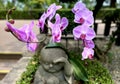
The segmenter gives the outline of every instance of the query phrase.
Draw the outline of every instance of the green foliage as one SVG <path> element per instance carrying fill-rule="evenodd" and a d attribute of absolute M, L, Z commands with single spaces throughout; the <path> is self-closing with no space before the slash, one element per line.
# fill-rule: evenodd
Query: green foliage
<path fill-rule="evenodd" d="M 69 58 L 71 65 L 72 63 L 73 71 L 75 72 L 73 72 L 76 79 L 79 80 L 88 81 L 88 75 L 85 69 L 85 68 L 81 63 L 79 59 L 71 58 L 70 60 Z"/>
<path fill-rule="evenodd" d="M 15 10 L 17 11 L 13 12 L 12 17 L 14 19 L 39 19 L 42 14 L 44 11 L 44 10 L 39 9 L 35 9 L 33 10 L 27 10 L 21 11 Z M 107 9 L 102 9 L 98 12 L 97 17 L 97 19 L 103 19 L 105 21 L 108 17 L 108 19 L 111 18 L 116 20 L 116 19 L 120 18 L 120 9 L 115 9 L 105 8 Z M 62 16 L 60 17 L 67 17 L 69 20 L 69 24 L 67 28 L 64 30 L 67 31 L 69 33 L 73 33 L 71 31 L 76 25 L 77 27 L 77 24 L 73 22 L 74 16 L 74 15 L 71 10 L 72 9 L 62 9 L 56 12 L 58 13 Z M 7 10 L 0 10 L 0 19 L 5 19 L 6 17 Z"/>
<path fill-rule="evenodd" d="M 117 9 L 111 8 L 104 8 L 100 10 L 97 14 L 96 18 L 99 19 L 105 19 L 106 17 L 110 18 L 108 17 L 114 17 L 113 14 L 113 12 Z"/>
<path fill-rule="evenodd" d="M 82 57 L 78 52 L 70 51 L 69 52 L 69 58 L 70 62 L 72 65 L 74 72 L 73 71 L 75 78 L 75 79 L 81 81 L 79 80 L 85 81 L 89 81 L 88 76 L 88 74 L 82 62 L 81 57 Z"/>
<path fill-rule="evenodd" d="M 0 21 L 2 19 L 6 19 L 7 10 L 0 10 Z"/>
<path fill-rule="evenodd" d="M 102 66 L 102 64 L 96 60 L 92 60 L 91 62 L 91 60 L 87 60 L 86 62 L 85 60 L 86 64 L 85 66 L 88 74 L 89 81 L 87 82 L 84 83 L 86 84 L 113 84 L 113 82 L 110 74 L 106 68 Z"/>
<path fill-rule="evenodd" d="M 12 18 L 15 19 L 38 19 L 41 14 L 42 14 L 43 10 L 28 10 L 30 11 L 26 10 L 22 11 L 15 10 L 12 14 Z M 8 10 L 0 10 L 0 19 L 6 19 L 6 14 Z"/>
<path fill-rule="evenodd" d="M 34 75 L 38 67 L 39 63 L 39 59 L 37 55 L 34 55 L 32 59 L 30 61 L 27 67 L 26 66 L 26 71 L 22 73 L 21 78 L 15 83 L 18 84 L 31 84 L 31 83 L 33 80 Z"/>
<path fill-rule="evenodd" d="M 114 12 L 114 19 L 118 21 L 120 21 L 120 9 L 116 9 Z"/>
<path fill-rule="evenodd" d="M 85 69 L 85 71 L 87 71 L 87 74 L 88 74 L 88 81 L 85 82 L 83 84 L 113 84 L 113 82 L 111 77 L 107 69 L 103 67 L 100 62 L 97 61 L 97 60 L 84 60 L 84 61 L 80 60 L 81 59 L 81 56 L 74 52 L 71 51 L 71 52 L 69 52 L 69 53 L 72 57 L 71 59 L 73 59 L 72 62 L 74 62 L 75 65 L 77 65 L 77 67 L 79 66 L 79 68 L 76 68 L 82 70 L 82 69 Z M 22 74 L 21 78 L 17 82 L 16 84 L 31 84 L 32 81 L 34 77 L 34 75 L 36 71 L 38 66 L 39 66 L 39 59 L 37 55 L 33 56 L 33 57 L 29 63 L 27 67 L 27 70 Z M 78 73 L 81 75 L 80 77 L 82 77 L 83 76 L 83 79 L 82 80 L 87 80 L 86 78 L 84 79 L 84 77 L 87 77 L 87 76 L 84 76 L 81 72 Z M 75 58 L 77 58 L 77 64 L 75 64 L 76 63 L 76 61 L 75 61 L 76 59 Z M 81 66 L 85 68 L 80 68 Z M 86 72 L 85 72 L 85 75 L 86 75 Z M 80 64 L 78 62 L 80 62 Z M 84 72 L 83 70 L 82 72 Z M 74 56 L 74 59 L 73 59 Z M 81 64 L 83 64 L 81 65 Z M 73 64 L 73 63 L 72 63 Z M 82 75 L 81 74 L 82 74 Z"/>
<path fill-rule="evenodd" d="M 108 70 L 104 67 L 102 65 L 100 62 L 94 59 L 95 60 L 88 60 L 90 59 L 86 60 L 81 60 L 81 55 L 78 54 L 78 53 L 71 51 L 73 52 L 69 52 L 69 53 L 72 57 L 73 59 L 73 57 L 82 64 L 85 69 L 85 71 L 88 71 L 84 73 L 87 73 L 88 77 L 88 81 L 84 81 L 84 83 L 82 84 L 114 84 L 112 80 L 111 76 Z M 80 64 L 79 66 L 81 66 Z"/>
<path fill-rule="evenodd" d="M 0 0 L 0 10 L 3 9 L 5 9 L 5 7 L 3 3 L 5 2 L 2 0 Z"/>

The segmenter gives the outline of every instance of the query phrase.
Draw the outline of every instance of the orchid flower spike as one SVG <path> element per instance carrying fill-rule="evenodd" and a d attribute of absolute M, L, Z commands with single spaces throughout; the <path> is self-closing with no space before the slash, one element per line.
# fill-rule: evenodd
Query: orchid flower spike
<path fill-rule="evenodd" d="M 72 9 L 72 11 L 74 14 L 79 12 L 80 11 L 87 9 L 86 8 L 85 4 L 81 3 L 83 2 L 78 1 L 74 6 Z"/>

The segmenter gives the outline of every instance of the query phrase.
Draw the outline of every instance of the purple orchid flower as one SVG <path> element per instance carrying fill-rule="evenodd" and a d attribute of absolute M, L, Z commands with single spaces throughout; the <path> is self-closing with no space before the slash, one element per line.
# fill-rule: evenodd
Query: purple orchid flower
<path fill-rule="evenodd" d="M 62 32 L 68 25 L 68 19 L 66 17 L 62 17 L 62 20 L 59 14 L 56 14 L 55 19 L 55 21 L 56 19 L 55 24 L 57 24 L 61 27 L 60 28 Z"/>
<path fill-rule="evenodd" d="M 61 19 L 59 14 L 56 14 L 55 19 L 55 23 L 53 24 L 52 22 L 48 21 L 48 27 L 50 27 L 52 31 L 53 41 L 56 42 L 60 42 L 61 38 L 61 34 L 63 30 L 67 27 L 68 23 L 68 19 L 65 17 L 64 17 Z"/>
<path fill-rule="evenodd" d="M 83 45 L 88 48 L 94 48 L 95 46 L 94 42 L 91 40 L 83 40 Z"/>
<path fill-rule="evenodd" d="M 58 5 L 60 6 L 56 6 L 56 4 L 55 3 L 51 4 L 48 8 L 46 14 L 47 14 L 47 18 L 48 16 L 50 21 L 54 16 L 56 12 L 56 10 L 58 10 L 62 8 L 62 6 Z"/>
<path fill-rule="evenodd" d="M 60 25 L 58 26 L 62 32 L 68 25 L 68 19 L 66 17 L 62 17 L 62 20 L 59 14 L 56 14 L 55 19 L 55 23 L 54 24 L 49 21 L 48 22 L 48 27 L 52 28 L 50 29 L 54 28 L 54 25 Z"/>
<path fill-rule="evenodd" d="M 53 27 L 55 27 L 52 31 L 52 41 L 55 42 L 60 42 L 61 40 L 61 33 L 62 33 L 60 29 L 60 27 L 59 29 L 57 25 L 55 26 Z"/>
<path fill-rule="evenodd" d="M 82 60 L 89 58 L 89 59 L 93 59 L 94 54 L 94 50 L 91 48 L 84 47 L 84 49 L 82 53 Z"/>
<path fill-rule="evenodd" d="M 61 19 L 59 14 L 56 14 L 55 19 L 55 23 L 53 24 L 49 19 L 48 22 L 48 28 L 49 26 L 52 30 L 56 24 L 59 25 L 60 23 L 60 21 Z"/>
<path fill-rule="evenodd" d="M 48 27 L 50 27 L 52 32 L 52 41 L 55 42 L 60 42 L 61 40 L 61 32 L 59 24 L 60 26 L 60 15 L 58 14 L 56 14 L 55 18 L 56 20 L 54 24 L 48 20 Z"/>
<path fill-rule="evenodd" d="M 38 43 L 37 45 L 38 39 L 37 40 L 36 35 L 32 32 L 34 31 L 31 31 L 29 39 L 27 40 L 31 41 L 27 43 L 27 46 L 28 50 L 33 51 L 35 51 L 37 49 Z"/>
<path fill-rule="evenodd" d="M 44 31 L 44 27 L 45 21 L 47 17 L 48 16 L 44 13 L 43 13 L 40 18 L 39 20 L 39 24 L 37 25 L 42 29 L 40 30 Z"/>
<path fill-rule="evenodd" d="M 74 22 L 77 23 L 81 24 L 85 24 L 89 26 L 93 25 L 94 21 L 94 19 L 92 11 L 90 11 L 87 9 L 76 13 L 75 16 Z"/>
<path fill-rule="evenodd" d="M 6 24 L 8 28 L 15 37 L 19 40 L 23 42 L 26 42 L 27 44 L 27 46 L 28 50 L 33 51 L 35 51 L 37 47 L 37 43 L 35 42 L 39 42 L 38 41 L 35 34 L 33 33 L 32 29 L 34 25 L 34 24 L 33 20 L 29 25 L 27 24 L 22 27 L 18 29 L 13 26 L 12 25 L 11 23 L 7 22 Z"/>
<path fill-rule="evenodd" d="M 56 6 L 56 4 L 54 3 L 52 4 L 48 7 L 47 12 L 44 12 L 41 16 L 39 20 L 39 24 L 37 25 L 42 29 L 40 30 L 44 31 L 44 27 L 46 19 L 49 18 L 50 21 L 54 16 L 56 12 L 56 10 L 61 9 L 63 7 L 61 6 Z"/>
<path fill-rule="evenodd" d="M 84 40 L 92 40 L 95 36 L 96 35 L 92 27 L 91 29 L 89 26 L 85 25 L 80 25 L 82 26 L 78 26 L 73 29 L 73 33 L 75 40 L 81 39 Z"/>
<path fill-rule="evenodd" d="M 73 6 L 72 11 L 74 14 L 82 10 L 86 9 L 86 8 L 85 4 L 84 4 L 79 1 L 74 5 L 74 8 Z"/>

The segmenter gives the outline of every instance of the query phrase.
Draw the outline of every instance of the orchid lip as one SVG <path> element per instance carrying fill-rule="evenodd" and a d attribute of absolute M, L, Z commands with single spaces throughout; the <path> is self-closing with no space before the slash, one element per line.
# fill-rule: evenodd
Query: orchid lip
<path fill-rule="evenodd" d="M 83 39 L 85 39 L 86 35 L 85 34 L 81 34 L 80 38 Z"/>
<path fill-rule="evenodd" d="M 82 25 L 83 24 L 85 20 L 82 18 L 81 17 L 79 21 Z"/>
<path fill-rule="evenodd" d="M 89 57 L 89 59 L 93 59 L 93 55 L 91 54 L 87 57 Z"/>

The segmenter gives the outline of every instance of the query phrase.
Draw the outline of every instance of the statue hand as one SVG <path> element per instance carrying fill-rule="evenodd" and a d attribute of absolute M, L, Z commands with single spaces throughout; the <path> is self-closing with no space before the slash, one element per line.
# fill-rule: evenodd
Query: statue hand
<path fill-rule="evenodd" d="M 60 63 L 58 62 L 64 63 L 68 62 L 67 59 L 68 58 L 62 57 L 59 58 L 53 61 L 53 63 Z"/>

